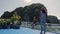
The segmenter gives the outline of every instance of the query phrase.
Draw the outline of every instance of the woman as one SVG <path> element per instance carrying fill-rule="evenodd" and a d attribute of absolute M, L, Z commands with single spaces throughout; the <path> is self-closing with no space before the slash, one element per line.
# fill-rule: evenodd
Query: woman
<path fill-rule="evenodd" d="M 40 21 L 41 33 L 39 34 L 44 34 L 42 32 L 44 31 L 44 33 L 45 34 L 46 30 L 46 14 L 47 16 L 45 9 L 45 7 L 42 7 L 40 15 Z"/>

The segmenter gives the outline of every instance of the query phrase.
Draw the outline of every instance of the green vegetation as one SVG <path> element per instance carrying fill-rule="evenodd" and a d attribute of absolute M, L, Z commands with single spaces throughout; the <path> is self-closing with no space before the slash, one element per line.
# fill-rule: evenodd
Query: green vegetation
<path fill-rule="evenodd" d="M 21 15 L 20 17 L 15 11 L 12 17 L 11 16 L 11 21 L 21 20 L 19 19 L 21 19 Z"/>
<path fill-rule="evenodd" d="M 6 28 L 8 25 L 11 25 L 11 26 L 16 25 L 14 27 L 18 25 L 20 26 L 21 23 L 20 19 L 22 18 L 15 11 L 14 13 L 10 19 L 2 19 L 2 18 L 0 18 L 0 28 L 2 28 L 5 27 Z M 13 25 L 11 25 L 11 22 Z M 14 21 L 16 21 L 15 23 Z M 7 26 L 6 25 L 7 25 Z M 6 26 L 6 27 L 5 26 Z"/>
<path fill-rule="evenodd" d="M 15 11 L 13 15 L 10 19 L 4 19 L 0 18 L 0 23 L 6 23 L 12 21 L 20 20 L 21 18 Z"/>

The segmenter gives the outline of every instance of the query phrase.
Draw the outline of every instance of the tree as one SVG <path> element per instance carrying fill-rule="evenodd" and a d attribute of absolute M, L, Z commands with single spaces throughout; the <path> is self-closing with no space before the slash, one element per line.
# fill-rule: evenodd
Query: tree
<path fill-rule="evenodd" d="M 46 7 L 42 4 L 40 3 L 33 3 L 33 4 L 23 7 L 19 7 L 14 10 L 10 12 L 5 13 L 0 17 L 2 18 L 8 18 L 12 17 L 12 16 L 14 13 L 15 11 L 21 18 L 22 16 L 21 20 L 22 19 L 23 22 L 25 18 L 26 21 L 28 19 L 26 19 L 27 17 L 30 22 L 33 21 L 33 17 L 36 16 L 36 17 L 39 22 L 40 12 L 42 7 Z M 26 16 L 26 14 L 27 14 L 27 15 Z M 7 16 L 8 17 L 6 17 L 6 16 Z"/>
<path fill-rule="evenodd" d="M 6 11 L 5 11 L 3 15 L 0 17 L 4 19 L 5 17 L 5 19 L 9 19 L 12 15 L 10 12 Z"/>
<path fill-rule="evenodd" d="M 21 18 L 15 11 L 12 17 L 11 16 L 11 21 L 14 21 L 22 19 Z"/>
<path fill-rule="evenodd" d="M 57 17 L 56 16 L 48 15 L 48 18 L 47 18 L 50 23 L 59 23 L 59 21 Z"/>

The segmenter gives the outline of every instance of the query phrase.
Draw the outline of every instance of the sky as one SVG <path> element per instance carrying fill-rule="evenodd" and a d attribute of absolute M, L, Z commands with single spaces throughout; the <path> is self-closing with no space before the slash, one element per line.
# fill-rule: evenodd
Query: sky
<path fill-rule="evenodd" d="M 60 12 L 60 3 L 59 5 L 60 1 L 60 0 L 0 0 L 0 17 L 5 11 L 9 11 L 10 12 L 19 7 L 23 7 L 27 5 L 29 5 L 33 3 L 41 3 L 45 5 L 48 11 L 48 15 L 53 15 L 58 17 L 59 20 L 60 18 L 60 14 L 59 16 Z"/>

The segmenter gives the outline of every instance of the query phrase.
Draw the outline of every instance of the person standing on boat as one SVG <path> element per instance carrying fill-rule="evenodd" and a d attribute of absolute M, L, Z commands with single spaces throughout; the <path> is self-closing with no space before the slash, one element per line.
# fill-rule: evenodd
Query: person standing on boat
<path fill-rule="evenodd" d="M 45 7 L 43 7 L 41 8 L 40 17 L 40 24 L 41 30 L 40 34 L 43 34 L 44 31 L 44 34 L 45 34 L 46 30 L 46 20 L 47 16 L 46 18 L 47 15 Z"/>

